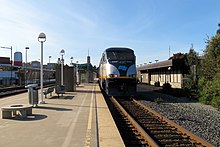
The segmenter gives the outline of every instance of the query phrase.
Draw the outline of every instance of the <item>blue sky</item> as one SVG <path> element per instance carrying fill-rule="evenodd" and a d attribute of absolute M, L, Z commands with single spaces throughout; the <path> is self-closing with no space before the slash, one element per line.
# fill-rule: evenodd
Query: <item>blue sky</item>
<path fill-rule="evenodd" d="M 42 32 L 46 33 L 47 39 L 44 45 L 44 63 L 49 62 L 49 56 L 52 56 L 51 62 L 56 62 L 60 55 L 59 53 L 61 49 L 65 49 L 65 63 L 70 64 L 70 58 L 73 57 L 73 62 L 79 61 L 79 63 L 84 63 L 89 52 L 93 65 L 98 65 L 101 54 L 107 47 L 116 46 L 125 46 L 134 49 L 137 59 L 137 64 L 153 62 L 157 59 L 161 61 L 169 59 L 169 45 L 170 47 L 171 55 L 178 52 L 187 53 L 192 43 L 195 50 L 201 54 L 206 45 L 207 34 L 209 37 L 214 36 L 220 22 L 220 0 L 126 0 L 36 0 L 0 0 L 0 46 L 13 47 L 13 52 L 18 51 L 23 52 L 23 61 L 25 61 L 25 47 L 29 46 L 28 55 L 28 60 L 40 60 L 40 44 L 37 39 L 38 35 Z M 10 56 L 10 50 L 0 49 L 0 56 Z"/>

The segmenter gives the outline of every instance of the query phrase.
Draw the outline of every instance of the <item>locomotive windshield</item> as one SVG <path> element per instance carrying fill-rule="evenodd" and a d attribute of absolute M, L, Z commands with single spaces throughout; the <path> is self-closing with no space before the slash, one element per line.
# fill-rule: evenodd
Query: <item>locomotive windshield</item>
<path fill-rule="evenodd" d="M 111 51 L 107 52 L 107 59 L 111 61 L 116 60 L 127 61 L 131 61 L 135 60 L 135 57 L 132 51 L 124 51 L 126 50 L 121 51 L 117 50 L 118 51 Z"/>

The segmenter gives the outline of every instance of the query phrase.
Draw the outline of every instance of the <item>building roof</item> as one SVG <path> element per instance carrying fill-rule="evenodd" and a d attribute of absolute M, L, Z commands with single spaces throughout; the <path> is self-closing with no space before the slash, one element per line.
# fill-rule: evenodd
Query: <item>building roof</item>
<path fill-rule="evenodd" d="M 144 70 L 149 70 L 163 68 L 174 67 L 178 68 L 182 68 L 182 70 L 187 71 L 188 68 L 186 64 L 185 65 L 185 60 L 183 59 L 171 59 L 163 61 L 162 61 L 155 63 L 150 64 L 146 64 L 142 66 L 137 67 L 137 70 L 141 71 Z"/>
<path fill-rule="evenodd" d="M 161 61 L 156 63 L 148 64 L 141 66 L 137 67 L 138 70 L 144 70 L 155 69 L 160 68 L 169 67 L 173 66 L 173 60 L 164 60 L 166 61 Z"/>

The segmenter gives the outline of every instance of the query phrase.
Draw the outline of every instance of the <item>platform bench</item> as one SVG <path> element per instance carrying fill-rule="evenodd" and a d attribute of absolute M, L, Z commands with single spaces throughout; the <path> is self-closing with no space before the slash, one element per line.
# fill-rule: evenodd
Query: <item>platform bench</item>
<path fill-rule="evenodd" d="M 50 94 L 51 97 L 52 95 L 53 90 L 54 92 L 54 87 L 50 87 L 48 88 L 44 91 L 43 92 L 44 96 L 45 94 L 45 98 L 47 98 L 47 94 L 51 93 Z"/>
<path fill-rule="evenodd" d="M 60 85 L 56 86 L 55 91 L 55 92 L 58 96 L 58 98 L 60 93 L 63 97 L 63 93 L 64 95 L 66 91 L 65 88 L 65 86 L 58 86 Z"/>
<path fill-rule="evenodd" d="M 26 104 L 11 104 L 13 105 L 8 105 L 1 108 L 2 112 L 2 118 L 5 119 L 10 119 L 16 116 L 22 116 L 20 117 L 25 118 L 29 115 L 32 115 L 32 105 Z"/>

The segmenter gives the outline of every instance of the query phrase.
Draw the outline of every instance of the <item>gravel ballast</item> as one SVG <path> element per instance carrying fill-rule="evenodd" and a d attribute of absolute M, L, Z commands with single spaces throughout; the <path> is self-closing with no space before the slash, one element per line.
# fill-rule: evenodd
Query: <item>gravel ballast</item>
<path fill-rule="evenodd" d="M 171 120 L 199 137 L 216 146 L 220 146 L 220 111 L 219 111 L 215 108 L 211 106 L 202 104 L 194 101 L 190 101 L 190 100 L 184 97 L 178 98 L 180 97 L 174 97 L 170 95 L 154 92 L 154 91 L 157 87 L 146 85 L 138 85 L 137 91 L 141 97 L 140 102 L 154 110 L 164 117 L 165 117 Z"/>

